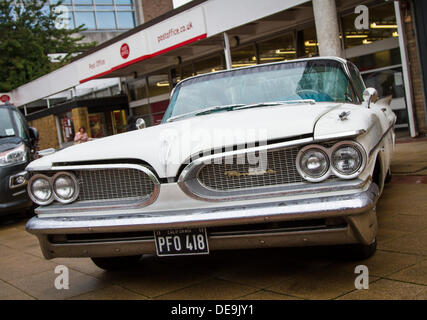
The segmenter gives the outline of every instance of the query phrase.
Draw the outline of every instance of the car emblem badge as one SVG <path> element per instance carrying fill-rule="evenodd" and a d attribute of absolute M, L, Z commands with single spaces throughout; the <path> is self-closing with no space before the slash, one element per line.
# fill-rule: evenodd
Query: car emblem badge
<path fill-rule="evenodd" d="M 339 117 L 341 121 L 347 120 L 349 115 L 350 115 L 351 111 L 343 111 L 343 112 L 339 114 Z"/>
<path fill-rule="evenodd" d="M 224 174 L 225 176 L 230 177 L 250 176 L 254 176 L 268 174 L 275 174 L 276 172 L 275 170 L 269 169 L 265 170 L 257 168 L 249 168 L 248 172 L 239 172 L 234 170 L 230 171 L 225 171 Z"/>

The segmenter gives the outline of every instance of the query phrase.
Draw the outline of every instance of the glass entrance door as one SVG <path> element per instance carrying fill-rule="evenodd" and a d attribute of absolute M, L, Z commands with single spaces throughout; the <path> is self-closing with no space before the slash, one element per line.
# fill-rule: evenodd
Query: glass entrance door
<path fill-rule="evenodd" d="M 126 131 L 126 114 L 125 110 L 115 110 L 111 112 L 111 118 L 112 122 L 113 134 L 115 134 L 122 133 Z"/>

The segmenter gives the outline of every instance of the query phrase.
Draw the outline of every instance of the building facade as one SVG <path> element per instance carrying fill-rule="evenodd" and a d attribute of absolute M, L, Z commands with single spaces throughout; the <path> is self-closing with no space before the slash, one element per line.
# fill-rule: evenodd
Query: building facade
<path fill-rule="evenodd" d="M 65 74 L 68 68 L 75 71 L 75 79 L 67 79 L 53 91 L 66 87 L 76 87 L 99 79 L 121 77 L 118 93 L 126 95 L 130 106 L 119 120 L 125 124 L 128 113 L 143 118 L 149 126 L 160 122 L 167 107 L 171 90 L 181 80 L 194 75 L 231 68 L 306 57 L 318 56 L 329 41 L 334 40 L 336 52 L 356 64 L 360 70 L 367 85 L 377 88 L 380 97 L 392 96 L 392 107 L 398 117 L 396 128 L 403 135 L 414 136 L 427 134 L 425 96 L 426 92 L 423 69 L 423 62 L 420 58 L 420 49 L 423 45 L 427 48 L 424 38 L 419 31 L 421 18 L 416 15 L 423 10 L 414 9 L 423 1 L 345 0 L 322 0 L 330 3 L 334 10 L 328 13 L 322 12 L 310 1 L 266 0 L 262 3 L 254 0 L 194 0 L 172 10 L 172 1 L 141 1 L 142 9 L 139 14 L 150 20 L 105 42 L 90 52 L 77 58 L 73 63 L 59 71 Z M 90 131 L 95 127 L 107 134 L 116 133 L 107 130 L 106 118 L 88 111 Z M 331 39 L 332 34 L 320 32 L 322 19 L 330 19 L 337 25 L 336 39 Z M 29 93 L 23 93 L 23 87 L 11 94 L 22 108 L 32 99 Z M 57 132 L 65 132 L 61 125 L 64 121 L 60 121 L 57 115 Z M 24 88 L 34 90 L 40 83 L 32 83 Z M 156 6 L 151 17 L 147 12 L 154 2 Z M 119 13 L 115 0 L 115 11 L 111 11 L 110 15 Z M 95 20 L 98 12 L 93 2 Z M 74 15 L 80 15 L 74 6 Z M 73 0 L 91 2 L 96 0 Z"/>

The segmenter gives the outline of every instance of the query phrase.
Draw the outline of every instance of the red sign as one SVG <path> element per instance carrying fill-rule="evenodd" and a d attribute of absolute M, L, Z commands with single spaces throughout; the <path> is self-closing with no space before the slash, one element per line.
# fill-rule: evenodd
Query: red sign
<path fill-rule="evenodd" d="M 1 95 L 0 97 L 0 101 L 4 103 L 10 101 L 10 96 L 6 95 Z"/>
<path fill-rule="evenodd" d="M 124 43 L 124 45 L 123 43 L 120 49 L 120 53 L 123 59 L 129 58 L 128 57 L 130 53 L 130 49 L 128 45 L 129 44 Z"/>

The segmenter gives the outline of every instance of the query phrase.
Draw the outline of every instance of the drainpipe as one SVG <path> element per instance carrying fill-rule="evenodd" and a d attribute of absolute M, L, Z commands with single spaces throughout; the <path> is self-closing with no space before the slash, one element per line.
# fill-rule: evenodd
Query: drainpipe
<path fill-rule="evenodd" d="M 343 55 L 341 44 L 339 36 L 339 31 L 337 13 L 336 7 L 335 0 L 312 0 L 315 22 L 318 46 L 320 56 L 335 56 L 342 57 Z"/>
<path fill-rule="evenodd" d="M 414 113 L 412 92 L 411 87 L 411 80 L 409 72 L 409 62 L 406 49 L 406 44 L 403 25 L 399 3 L 398 1 L 394 1 L 396 20 L 398 28 L 398 35 L 400 52 L 401 56 L 403 76 L 405 89 L 405 99 L 408 113 L 408 117 L 410 133 L 411 137 L 415 137 L 419 134 L 416 130 L 415 123 Z"/>
<path fill-rule="evenodd" d="M 226 32 L 223 33 L 224 41 L 224 51 L 226 63 L 226 69 L 228 70 L 232 69 L 232 61 L 231 56 L 230 45 L 228 36 Z"/>

